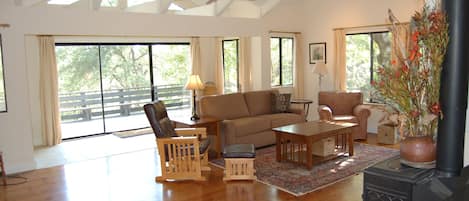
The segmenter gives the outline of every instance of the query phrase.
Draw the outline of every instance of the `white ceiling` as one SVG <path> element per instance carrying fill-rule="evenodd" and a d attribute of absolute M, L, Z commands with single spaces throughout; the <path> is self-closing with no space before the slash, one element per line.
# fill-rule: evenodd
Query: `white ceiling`
<path fill-rule="evenodd" d="M 88 9 L 100 11 L 108 11 L 129 12 L 146 13 L 163 14 L 186 15 L 211 16 L 236 17 L 253 18 L 259 18 L 265 15 L 282 0 L 14 0 L 16 6 L 37 7 L 59 7 L 67 9 Z M 114 7 L 104 6 L 105 5 L 114 5 Z M 172 8 L 180 8 L 179 10 Z"/>

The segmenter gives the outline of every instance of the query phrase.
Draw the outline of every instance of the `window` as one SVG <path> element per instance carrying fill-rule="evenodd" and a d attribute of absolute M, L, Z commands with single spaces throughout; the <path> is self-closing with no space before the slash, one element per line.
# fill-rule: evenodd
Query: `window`
<path fill-rule="evenodd" d="M 118 0 L 102 0 L 100 6 L 103 7 L 117 7 L 119 2 Z"/>
<path fill-rule="evenodd" d="M 3 61 L 3 56 L 2 45 L 1 34 L 0 36 L 0 112 L 5 112 L 7 111 L 6 98 L 4 80 Z"/>
<path fill-rule="evenodd" d="M 223 63 L 224 85 L 224 93 L 231 93 L 238 92 L 239 88 L 239 60 L 238 55 L 239 41 L 238 39 L 235 39 L 231 40 L 223 40 L 222 42 L 223 56 Z"/>
<path fill-rule="evenodd" d="M 190 71 L 189 59 L 190 49 L 189 43 L 119 43 L 113 44 L 101 43 L 79 44 L 58 44 L 56 46 L 56 52 L 58 71 L 60 108 L 62 123 L 63 139 L 73 138 L 97 134 L 148 127 L 148 122 L 143 112 L 143 105 L 154 100 L 163 100 L 167 106 L 169 113 L 184 110 L 190 111 L 190 91 L 183 88 Z"/>
<path fill-rule="evenodd" d="M 271 59 L 272 63 L 271 76 L 271 86 L 275 87 L 278 86 L 289 86 L 293 85 L 293 38 L 273 37 L 271 39 Z"/>
<path fill-rule="evenodd" d="M 381 66 L 390 64 L 391 56 L 391 32 L 371 32 L 369 33 L 348 34 L 346 37 L 346 84 L 347 90 L 358 90 L 363 92 L 364 96 L 364 100 L 371 102 L 382 102 L 380 98 L 376 96 L 371 96 L 372 91 L 371 82 L 376 75 L 376 70 Z"/>

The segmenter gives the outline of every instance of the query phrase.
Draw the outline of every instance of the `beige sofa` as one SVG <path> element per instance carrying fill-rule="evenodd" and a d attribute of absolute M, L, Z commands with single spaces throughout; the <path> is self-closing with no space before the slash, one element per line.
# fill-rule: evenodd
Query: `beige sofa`
<path fill-rule="evenodd" d="M 200 99 L 200 115 L 218 118 L 223 120 L 221 124 L 222 142 L 222 146 L 226 145 L 248 143 L 253 144 L 258 147 L 275 144 L 275 136 L 272 128 L 306 121 L 302 109 L 292 109 L 287 113 L 272 113 L 272 94 L 279 92 L 276 90 L 266 90 L 264 91 L 257 91 L 219 95 L 205 96 Z"/>

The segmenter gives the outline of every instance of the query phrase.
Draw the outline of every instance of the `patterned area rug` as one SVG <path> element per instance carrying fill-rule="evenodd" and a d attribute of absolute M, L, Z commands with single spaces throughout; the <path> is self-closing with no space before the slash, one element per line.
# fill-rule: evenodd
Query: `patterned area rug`
<path fill-rule="evenodd" d="M 276 161 L 276 155 L 275 146 L 265 148 L 256 150 L 256 161 L 255 159 L 256 174 L 258 181 L 273 186 L 296 196 L 300 196 L 314 191 L 342 180 L 348 177 L 359 173 L 368 167 L 381 161 L 399 154 L 399 150 L 359 143 L 354 143 L 354 156 L 350 157 L 344 156 L 318 164 L 314 165 L 311 170 L 307 170 L 304 166 L 300 166 L 296 164 L 285 162 L 280 163 Z M 210 161 L 210 163 L 224 169 L 224 160 L 220 158 L 215 160 Z"/>

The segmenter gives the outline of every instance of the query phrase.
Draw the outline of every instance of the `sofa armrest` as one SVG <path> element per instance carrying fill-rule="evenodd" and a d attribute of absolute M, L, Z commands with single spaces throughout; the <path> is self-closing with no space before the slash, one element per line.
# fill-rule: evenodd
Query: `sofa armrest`
<path fill-rule="evenodd" d="M 233 120 L 223 120 L 222 123 L 222 133 L 223 143 L 221 143 L 225 146 L 226 145 L 235 144 L 236 142 L 236 127 Z"/>
<path fill-rule="evenodd" d="M 367 119 L 370 115 L 371 113 L 368 107 L 362 104 L 360 105 L 358 105 L 353 108 L 353 115 L 359 117 L 357 118 L 361 120 L 363 119 Z"/>
<path fill-rule="evenodd" d="M 328 121 L 332 120 L 332 112 L 331 108 L 326 105 L 319 105 L 318 107 L 318 111 L 320 119 L 321 120 L 328 120 Z"/>

